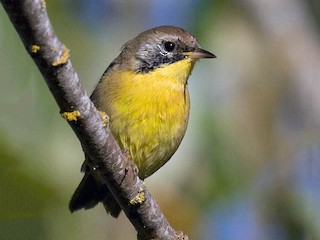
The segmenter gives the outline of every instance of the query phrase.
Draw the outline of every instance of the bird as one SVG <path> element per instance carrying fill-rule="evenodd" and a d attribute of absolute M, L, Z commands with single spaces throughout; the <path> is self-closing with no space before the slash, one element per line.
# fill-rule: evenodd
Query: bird
<path fill-rule="evenodd" d="M 160 26 L 142 32 L 136 37 L 124 44 L 121 53 L 106 69 L 91 96 L 92 101 L 98 110 L 107 114 L 108 118 L 108 126 L 120 147 L 138 167 L 138 176 L 143 180 L 153 174 L 169 160 L 178 148 L 185 134 L 188 123 L 190 108 L 190 101 L 188 89 L 188 79 L 197 60 L 205 58 L 216 58 L 214 54 L 201 48 L 199 43 L 193 35 L 180 27 L 172 26 Z M 85 161 L 81 168 L 85 174 L 69 203 L 69 208 L 71 212 L 84 208 L 89 209 L 102 202 L 108 213 L 116 219 L 122 210 L 108 188 L 94 173 Z"/>

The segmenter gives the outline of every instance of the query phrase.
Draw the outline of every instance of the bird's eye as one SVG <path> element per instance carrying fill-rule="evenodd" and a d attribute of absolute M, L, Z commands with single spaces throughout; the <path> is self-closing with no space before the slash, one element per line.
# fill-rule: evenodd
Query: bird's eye
<path fill-rule="evenodd" d="M 164 45 L 165 50 L 168 52 L 172 52 L 174 50 L 175 46 L 176 45 L 172 42 L 165 42 Z"/>

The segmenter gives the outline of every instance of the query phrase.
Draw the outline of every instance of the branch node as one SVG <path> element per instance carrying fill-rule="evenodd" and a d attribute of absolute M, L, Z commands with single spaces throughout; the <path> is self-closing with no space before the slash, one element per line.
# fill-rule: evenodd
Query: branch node
<path fill-rule="evenodd" d="M 80 112 L 76 110 L 76 111 L 69 112 L 65 112 L 61 113 L 61 115 L 65 120 L 70 121 L 77 121 L 80 116 L 81 116 Z"/>
<path fill-rule="evenodd" d="M 69 59 L 69 50 L 64 44 L 63 46 L 63 50 L 61 56 L 60 55 L 59 59 L 52 63 L 52 66 L 57 66 L 61 65 L 66 64 Z"/>

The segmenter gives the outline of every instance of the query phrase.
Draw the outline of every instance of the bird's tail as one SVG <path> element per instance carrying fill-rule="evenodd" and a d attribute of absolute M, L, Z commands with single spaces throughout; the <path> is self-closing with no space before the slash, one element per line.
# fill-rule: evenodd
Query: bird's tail
<path fill-rule="evenodd" d="M 100 183 L 88 172 L 86 172 L 85 175 L 77 188 L 70 201 L 69 206 L 70 211 L 73 212 L 82 209 L 82 208 L 87 209 L 93 208 L 95 206 L 100 202 L 103 202 L 106 211 L 116 218 L 118 217 L 121 211 L 121 208 L 105 184 Z"/>

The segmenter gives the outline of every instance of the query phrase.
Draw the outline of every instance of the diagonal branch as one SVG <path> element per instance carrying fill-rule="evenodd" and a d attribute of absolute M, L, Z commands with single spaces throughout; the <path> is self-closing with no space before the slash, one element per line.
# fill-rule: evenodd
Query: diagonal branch
<path fill-rule="evenodd" d="M 132 162 L 123 155 L 113 136 L 108 128 L 104 127 L 102 118 L 86 93 L 82 87 L 77 75 L 69 59 L 69 51 L 58 39 L 49 20 L 46 9 L 44 0 L 0 0 L 10 19 L 21 39 L 27 51 L 33 59 L 44 78 L 51 92 L 65 117 L 80 141 L 85 153 L 93 163 L 98 173 L 105 182 L 131 222 L 137 231 L 139 239 L 189 239 L 183 233 L 179 233 L 179 236 L 169 224 L 156 202 L 147 190 L 143 183 L 135 174 L 132 167 Z"/>

